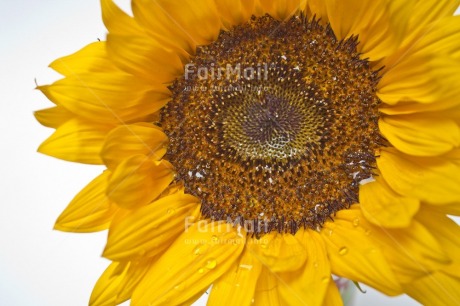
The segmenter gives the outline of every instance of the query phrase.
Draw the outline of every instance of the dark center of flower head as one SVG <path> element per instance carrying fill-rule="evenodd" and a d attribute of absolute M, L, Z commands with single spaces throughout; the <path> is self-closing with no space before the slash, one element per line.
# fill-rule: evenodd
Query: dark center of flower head
<path fill-rule="evenodd" d="M 204 217 L 241 224 L 257 235 L 275 230 L 294 233 L 301 227 L 317 229 L 336 212 L 358 201 L 358 187 L 361 180 L 371 177 L 375 161 L 375 152 L 382 143 L 377 124 L 379 100 L 376 96 L 377 73 L 371 70 L 367 61 L 360 58 L 356 48 L 358 43 L 356 37 L 338 41 L 329 26 L 324 27 L 315 20 L 308 21 L 304 16 L 295 16 L 283 23 L 268 16 L 251 19 L 248 23 L 221 33 L 217 41 L 209 45 L 198 47 L 196 55 L 185 68 L 184 76 L 176 81 L 171 88 L 174 99 L 162 110 L 160 123 L 171 140 L 166 158 L 176 167 L 178 181 L 183 182 L 187 192 L 202 199 L 202 213 Z"/>

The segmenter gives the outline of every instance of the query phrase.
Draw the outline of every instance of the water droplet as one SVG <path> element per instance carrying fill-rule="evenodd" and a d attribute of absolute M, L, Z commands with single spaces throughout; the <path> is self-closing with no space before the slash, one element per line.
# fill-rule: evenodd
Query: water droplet
<path fill-rule="evenodd" d="M 171 208 L 167 210 L 167 214 L 171 214 L 170 215 L 175 213 L 175 210 Z"/>
<path fill-rule="evenodd" d="M 347 247 L 343 247 L 339 249 L 339 255 L 343 255 L 342 256 L 348 253 L 348 249 Z"/>
<path fill-rule="evenodd" d="M 195 255 L 201 255 L 205 253 L 208 249 L 208 246 L 206 245 L 199 245 L 194 248 L 193 253 Z"/>
<path fill-rule="evenodd" d="M 251 304 L 254 304 L 255 301 L 254 297 L 251 301 Z"/>
<path fill-rule="evenodd" d="M 330 279 L 329 277 L 324 277 L 321 279 L 322 283 L 326 283 L 324 284 L 329 283 Z"/>
<path fill-rule="evenodd" d="M 252 270 L 253 266 L 254 265 L 240 264 L 240 268 L 250 270 Z"/>
<path fill-rule="evenodd" d="M 318 266 L 318 262 L 315 261 L 313 264 L 313 266 L 316 270 L 317 269 L 319 265 Z"/>
<path fill-rule="evenodd" d="M 210 269 L 214 269 L 217 265 L 217 261 L 214 259 L 209 259 L 206 264 L 206 268 Z"/>
<path fill-rule="evenodd" d="M 371 233 L 371 232 L 368 228 L 365 232 L 365 235 L 369 236 Z"/>
<path fill-rule="evenodd" d="M 360 219 L 359 218 L 355 218 L 353 221 L 353 225 L 356 227 L 359 225 L 360 221 Z"/>
<path fill-rule="evenodd" d="M 234 285 L 236 286 L 234 287 L 240 287 L 240 284 L 238 283 Z"/>
<path fill-rule="evenodd" d="M 160 223 L 153 223 L 151 226 L 152 229 L 154 229 L 158 228 L 159 224 Z"/>
<path fill-rule="evenodd" d="M 330 228 L 328 232 L 329 236 L 332 236 L 333 232 L 332 228 L 331 230 Z"/>
<path fill-rule="evenodd" d="M 178 291 L 183 291 L 184 287 L 183 284 L 178 284 L 180 285 L 177 285 L 173 288 Z"/>
<path fill-rule="evenodd" d="M 203 267 L 202 269 L 201 267 L 198 271 L 198 273 L 202 274 L 204 271 Z"/>
<path fill-rule="evenodd" d="M 215 235 L 214 234 L 211 238 L 211 240 L 213 243 L 217 243 L 219 240 L 219 238 Z"/>
<path fill-rule="evenodd" d="M 379 252 L 374 248 L 372 248 L 367 252 L 371 254 Z"/>

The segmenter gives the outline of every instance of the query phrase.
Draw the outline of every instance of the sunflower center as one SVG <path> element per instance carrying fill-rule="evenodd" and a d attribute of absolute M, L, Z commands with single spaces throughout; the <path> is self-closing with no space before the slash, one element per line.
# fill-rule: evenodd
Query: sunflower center
<path fill-rule="evenodd" d="M 231 97 L 227 97 L 221 100 L 216 96 L 214 103 L 217 114 L 213 121 L 222 123 L 222 135 L 223 141 L 219 150 L 225 151 L 229 154 L 236 153 L 241 160 L 264 160 L 268 162 L 287 162 L 289 158 L 294 158 L 305 150 L 305 144 L 319 141 L 320 137 L 316 134 L 324 125 L 321 117 L 317 112 L 317 107 L 309 102 L 308 92 L 296 91 L 292 92 L 287 88 L 273 86 L 262 90 L 244 92 L 235 92 Z M 298 82 L 302 77 L 298 76 Z M 227 107 L 225 102 L 230 103 Z"/>
<path fill-rule="evenodd" d="M 336 212 L 358 201 L 359 182 L 372 176 L 376 152 L 383 142 L 378 129 L 378 106 L 380 102 L 375 93 L 378 77 L 367 61 L 360 58 L 356 48 L 358 43 L 354 37 L 341 41 L 337 40 L 329 26 L 322 26 L 315 20 L 307 20 L 302 16 L 295 16 L 283 23 L 268 16 L 253 18 L 247 23 L 221 33 L 217 41 L 209 45 L 198 47 L 196 56 L 185 68 L 184 76 L 171 85 L 173 100 L 162 110 L 160 123 L 171 140 L 166 158 L 177 168 L 177 181 L 183 183 L 187 192 L 201 198 L 203 217 L 241 224 L 258 234 L 275 231 L 295 233 L 301 226 L 316 229 Z"/>

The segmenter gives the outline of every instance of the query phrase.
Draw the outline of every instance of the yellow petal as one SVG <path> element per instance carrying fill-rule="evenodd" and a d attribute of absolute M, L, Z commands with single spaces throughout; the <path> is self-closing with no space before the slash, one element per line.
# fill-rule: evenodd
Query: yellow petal
<path fill-rule="evenodd" d="M 322 0 L 307 0 L 306 5 L 306 10 L 310 17 L 316 16 L 315 17 L 318 21 L 318 19 L 322 20 L 325 25 L 328 21 L 328 17 L 327 10 L 326 1 Z"/>
<path fill-rule="evenodd" d="M 105 194 L 108 183 L 108 179 L 110 175 L 110 171 L 105 171 L 93 180 L 77 194 L 67 207 L 61 214 L 57 220 L 54 228 L 61 231 L 78 232 L 93 232 L 107 229 L 114 215 L 118 209 L 118 207 L 110 202 Z"/>
<path fill-rule="evenodd" d="M 417 1 L 410 19 L 410 29 L 418 34 L 417 36 L 423 37 L 426 33 L 425 27 L 430 24 L 435 24 L 441 19 L 448 16 L 452 16 L 458 8 L 460 4 L 460 0 L 438 0 L 436 1 Z"/>
<path fill-rule="evenodd" d="M 130 75 L 123 73 L 94 73 L 84 73 L 69 76 L 50 85 L 38 87 L 49 99 L 58 105 L 60 105 L 79 116 L 85 117 L 100 122 L 107 122 L 120 123 L 151 114 L 163 107 L 170 98 L 170 93 L 166 86 L 162 85 L 153 86 Z"/>
<path fill-rule="evenodd" d="M 55 129 L 69 120 L 75 116 L 62 106 L 57 106 L 45 109 L 34 112 L 34 115 L 37 120 L 41 124 L 48 127 L 55 128 Z"/>
<path fill-rule="evenodd" d="M 116 295 L 115 303 L 118 305 L 127 300 L 131 298 L 131 296 L 135 289 L 137 285 L 144 277 L 152 265 L 159 257 L 153 257 L 146 260 L 135 262 L 130 262 L 126 273 L 119 284 L 117 290 L 115 291 Z"/>
<path fill-rule="evenodd" d="M 162 132 L 160 128 L 152 124 L 142 123 L 127 125 L 120 126 L 114 129 L 108 134 L 100 155 L 109 169 L 113 169 L 125 159 L 133 155 L 139 154 L 143 154 L 155 160 L 160 160 L 166 152 L 166 147 L 168 140 L 167 136 Z"/>
<path fill-rule="evenodd" d="M 123 70 L 137 77 L 144 79 L 153 84 L 172 82 L 175 78 L 183 74 L 183 66 L 180 58 L 178 54 L 170 50 L 164 49 L 162 45 L 151 37 L 143 36 L 113 34 L 109 33 L 107 36 L 107 50 L 108 54 L 115 64 Z"/>
<path fill-rule="evenodd" d="M 198 292 L 197 294 L 186 301 L 182 303 L 178 304 L 178 306 L 188 306 L 192 305 L 201 297 L 206 293 L 207 294 L 208 289 L 204 289 L 204 290 Z"/>
<path fill-rule="evenodd" d="M 455 96 L 450 98 L 444 99 L 436 102 L 427 104 L 425 103 L 420 103 L 413 101 L 402 101 L 396 104 L 392 105 L 387 105 L 383 104 L 379 109 L 380 112 L 387 115 L 406 115 L 415 114 L 426 115 L 427 112 L 430 112 L 433 117 L 437 117 L 451 119 L 460 119 L 460 101 Z"/>
<path fill-rule="evenodd" d="M 379 128 L 381 132 L 390 142 L 394 146 L 399 150 L 409 155 L 422 156 L 431 156 L 440 155 L 460 146 L 460 128 L 454 120 L 450 120 L 446 118 L 437 117 L 432 115 L 421 114 L 419 115 L 383 116 L 379 122 Z"/>
<path fill-rule="evenodd" d="M 321 306 L 325 297 L 331 277 L 331 273 L 328 256 L 326 250 L 322 237 L 316 232 L 309 230 L 305 230 L 305 236 L 303 244 L 307 251 L 307 260 L 302 268 L 291 272 L 280 273 L 280 278 L 285 281 L 281 282 L 278 290 L 281 297 L 287 305 L 302 305 Z"/>
<path fill-rule="evenodd" d="M 383 179 L 376 178 L 376 181 L 360 186 L 359 195 L 361 207 L 363 213 L 367 220 L 376 225 L 391 228 L 409 227 L 413 217 L 418 210 L 420 205 L 419 200 L 408 197 L 403 197 L 395 193 L 386 183 Z"/>
<path fill-rule="evenodd" d="M 390 149 L 385 149 L 381 151 L 380 158 L 377 159 L 377 164 L 383 177 L 388 184 L 394 191 L 403 196 L 412 197 L 427 201 L 431 204 L 446 204 L 459 201 L 460 180 L 458 178 L 460 167 L 450 160 L 442 157 L 412 157 Z"/>
<path fill-rule="evenodd" d="M 248 248 L 245 248 L 239 260 L 223 275 L 213 284 L 211 293 L 206 304 L 211 306 L 215 305 L 220 306 L 224 300 L 227 305 L 250 305 L 253 298 L 257 281 L 261 272 L 262 266 L 261 262 L 252 253 Z"/>
<path fill-rule="evenodd" d="M 398 282 L 384 255 L 384 250 L 381 249 L 375 240 L 366 235 L 366 231 L 359 222 L 362 217 L 359 210 L 359 205 L 355 205 L 358 209 L 349 209 L 339 211 L 332 221 L 324 223 L 324 227 L 321 231 L 321 235 L 324 239 L 333 274 L 367 284 L 388 295 L 396 295 L 402 292 Z"/>
<path fill-rule="evenodd" d="M 195 45 L 205 45 L 215 41 L 221 28 L 219 16 L 213 0 L 186 0 L 181 2 L 160 0 L 155 1 L 143 0 L 135 0 L 133 3 L 133 12 L 136 19 L 143 24 L 146 29 L 151 29 L 157 33 L 161 33 L 163 37 L 162 41 L 178 41 L 179 46 L 183 47 L 187 45 L 190 47 L 185 50 L 191 54 L 195 53 Z M 199 25 L 200 26 L 192 26 L 190 25 Z"/>
<path fill-rule="evenodd" d="M 458 60 L 460 56 L 459 46 L 460 34 L 460 16 L 455 16 L 453 17 L 445 18 L 437 21 L 434 23 L 427 26 L 422 33 L 424 33 L 420 37 L 414 44 L 410 53 L 413 54 L 421 53 L 430 54 L 435 54 L 438 56 L 450 56 Z"/>
<path fill-rule="evenodd" d="M 344 303 L 341 296 L 339 291 L 334 281 L 331 279 L 329 282 L 327 291 L 324 298 L 322 306 L 342 306 L 345 304 Z"/>
<path fill-rule="evenodd" d="M 40 146 L 37 150 L 41 153 L 68 161 L 92 164 L 103 164 L 99 154 L 101 150 L 107 132 L 115 126 L 89 122 L 78 118 L 74 118 L 64 123 L 44 142 Z"/>
<path fill-rule="evenodd" d="M 160 43 L 166 49 L 170 49 L 177 53 L 184 63 L 189 62 L 190 58 L 190 55 L 195 53 L 196 45 L 194 41 L 182 30 L 176 26 L 171 26 L 169 17 L 167 16 L 165 11 L 160 8 L 156 1 L 136 0 L 132 0 L 131 5 L 132 11 L 136 21 L 143 27 L 147 35 L 151 37 L 154 40 Z M 173 37 L 176 39 L 171 39 Z"/>
<path fill-rule="evenodd" d="M 413 222 L 409 228 L 403 230 L 389 229 L 384 230 L 380 228 L 372 230 L 372 236 L 383 245 L 385 245 L 385 252 L 392 268 L 397 276 L 400 283 L 409 283 L 416 279 L 446 266 L 449 264 L 449 259 L 431 233 L 418 222 Z"/>
<path fill-rule="evenodd" d="M 433 93 L 438 87 L 438 85 L 433 83 L 430 77 L 432 73 L 430 73 L 431 69 L 428 65 L 429 59 L 426 57 L 419 56 L 415 58 L 405 58 L 392 65 L 387 66 L 389 71 L 386 70 L 378 84 L 378 90 L 377 94 L 380 99 L 387 104 L 393 105 L 400 101 L 413 101 L 424 102 L 427 100 L 434 100 Z"/>
<path fill-rule="evenodd" d="M 148 272 L 144 279 L 137 287 L 132 297 L 132 305 L 180 304 L 206 289 L 217 279 L 229 270 L 232 265 L 242 252 L 245 242 L 245 232 L 240 232 L 223 222 L 206 222 L 206 224 L 197 223 L 192 226 L 176 240 L 152 267 Z"/>
<path fill-rule="evenodd" d="M 443 269 L 446 274 L 450 274 L 452 276 L 458 276 L 458 271 L 460 271 L 460 226 L 455 222 L 444 214 L 430 208 L 426 206 L 419 212 L 416 217 L 433 235 L 439 243 L 441 247 L 452 261 L 451 264 L 444 268 Z"/>
<path fill-rule="evenodd" d="M 426 275 L 449 264 L 449 259 L 441 248 L 439 244 L 430 232 L 422 225 L 414 219 L 408 228 L 400 229 L 390 229 L 370 224 L 362 214 L 360 210 L 360 205 L 354 205 L 350 209 L 340 211 L 337 215 L 335 223 L 340 222 L 342 226 L 354 231 L 359 231 L 364 233 L 368 241 L 372 241 L 374 245 L 384 256 L 386 262 L 397 277 L 398 283 L 408 283 L 419 277 Z M 363 239 L 360 243 L 367 244 Z M 381 264 L 376 261 L 376 265 Z"/>
<path fill-rule="evenodd" d="M 406 57 L 394 64 L 388 64 L 386 68 L 388 69 L 383 75 L 378 85 L 378 90 L 377 94 L 380 99 L 387 104 L 393 105 L 399 102 L 413 101 L 421 103 L 433 103 L 444 100 L 452 101 L 452 99 L 460 94 L 460 79 L 456 76 L 460 68 L 460 62 L 452 57 L 443 56 L 439 57 L 432 53 L 422 54 L 406 54 Z"/>
<path fill-rule="evenodd" d="M 110 259 L 119 261 L 130 258 L 143 257 L 152 257 L 164 251 L 169 245 L 184 229 L 186 222 L 191 222 L 196 215 L 196 209 L 199 203 L 199 199 L 187 194 L 182 191 L 162 198 L 150 204 L 130 212 L 120 220 L 115 221 L 110 228 L 106 247 L 103 256 Z"/>
<path fill-rule="evenodd" d="M 259 0 L 258 3 L 260 5 L 263 12 L 268 14 L 277 19 L 281 20 L 285 20 L 289 18 L 300 11 L 305 9 L 306 4 L 306 0 L 292 0 L 288 1 L 282 0 Z"/>
<path fill-rule="evenodd" d="M 249 19 L 254 12 L 254 6 L 255 0 L 215 0 L 216 6 L 218 11 L 221 16 L 222 21 L 226 28 L 227 29 L 231 29 L 235 25 L 241 24 L 249 20 Z"/>
<path fill-rule="evenodd" d="M 98 280 L 92 292 L 89 303 L 90 306 L 110 306 L 115 305 L 117 293 L 118 288 L 125 276 L 127 272 L 129 264 L 124 263 L 112 262 Z"/>
<path fill-rule="evenodd" d="M 77 75 L 81 73 L 96 72 L 117 72 L 116 68 L 107 56 L 105 42 L 95 42 L 86 46 L 73 54 L 57 59 L 50 64 L 50 67 L 59 73 L 65 76 Z"/>
<path fill-rule="evenodd" d="M 457 148 L 455 149 L 444 155 L 444 156 L 455 164 L 460 166 L 460 148 Z"/>
<path fill-rule="evenodd" d="M 136 22 L 133 18 L 124 12 L 111 0 L 101 0 L 102 19 L 106 27 L 110 33 L 115 33 L 125 35 L 138 35 L 144 31 Z"/>
<path fill-rule="evenodd" d="M 400 61 L 414 61 L 415 57 L 419 57 L 416 62 L 427 64 L 422 61 L 428 62 L 434 58 L 440 57 L 441 58 L 446 56 L 458 59 L 460 55 L 457 47 L 458 35 L 458 17 L 450 17 L 458 6 L 460 2 L 459 0 L 442 0 L 438 1 L 416 1 L 414 8 L 409 19 L 409 29 L 402 44 L 401 48 L 388 57 L 382 60 L 381 65 L 386 67 L 382 71 L 384 72 L 393 67 L 398 65 Z M 430 72 L 429 68 L 426 72 Z"/>
<path fill-rule="evenodd" d="M 279 276 L 272 272 L 267 268 L 263 267 L 257 283 L 254 298 L 253 304 L 256 306 L 266 306 L 264 305 L 277 306 L 284 305 L 281 299 L 278 291 L 279 283 Z"/>
<path fill-rule="evenodd" d="M 304 243 L 305 243 L 304 236 L 305 235 L 304 231 L 298 231 L 295 236 L 290 234 L 274 232 L 265 235 L 259 239 L 251 239 L 247 247 L 248 247 L 253 255 L 265 266 L 272 272 L 276 273 L 277 272 L 291 271 L 296 270 L 303 266 L 306 259 L 307 253 Z"/>
<path fill-rule="evenodd" d="M 457 216 L 460 216 L 460 205 L 457 203 L 451 203 L 453 204 L 440 205 L 432 206 L 433 209 L 437 211 L 441 212 L 445 214 Z"/>
<path fill-rule="evenodd" d="M 378 60 L 394 52 L 400 45 L 405 35 L 410 15 L 415 1 L 409 0 L 401 0 L 391 1 L 385 0 L 367 1 L 353 0 L 349 1 L 333 0 L 326 1 L 328 17 L 335 34 L 340 40 L 355 35 L 359 35 L 360 43 L 358 47 L 364 58 L 368 58 L 372 61 Z"/>
<path fill-rule="evenodd" d="M 173 166 L 168 162 L 164 160 L 160 161 L 155 161 L 144 155 L 140 154 L 131 156 L 118 165 L 110 179 L 107 191 L 107 197 L 122 207 L 128 209 L 141 206 L 149 203 L 161 194 L 171 182 L 174 176 Z"/>
<path fill-rule="evenodd" d="M 460 300 L 460 278 L 446 275 L 445 273 L 437 272 L 425 277 L 418 279 L 411 283 L 403 287 L 406 293 L 424 305 L 436 306 L 457 305 Z"/>
<path fill-rule="evenodd" d="M 360 43 L 358 46 L 358 50 L 362 53 L 361 58 L 368 58 L 373 61 L 382 59 L 396 51 L 401 45 L 408 32 L 408 21 L 413 11 L 416 0 L 393 0 L 389 1 L 383 1 L 383 5 L 379 8 L 384 12 L 381 15 L 374 20 L 371 20 L 372 26 L 368 27 L 363 24 L 360 25 L 365 27 L 354 31 L 359 34 Z"/>
<path fill-rule="evenodd" d="M 361 33 L 353 31 L 370 25 L 376 18 L 380 18 L 383 13 L 382 7 L 384 7 L 386 1 L 381 0 L 373 1 L 356 1 L 352 0 L 348 1 L 326 0 L 325 3 L 329 20 L 334 33 L 339 40 L 344 39 L 352 35 L 357 35 Z M 382 30 L 385 28 L 381 25 Z"/>

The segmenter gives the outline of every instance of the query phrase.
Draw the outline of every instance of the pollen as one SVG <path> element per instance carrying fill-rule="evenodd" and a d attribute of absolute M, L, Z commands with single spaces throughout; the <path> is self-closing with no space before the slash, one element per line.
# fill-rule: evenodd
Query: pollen
<path fill-rule="evenodd" d="M 171 87 L 173 98 L 162 111 L 159 123 L 170 139 L 167 158 L 175 166 L 177 173 L 176 180 L 184 185 L 187 192 L 200 198 L 202 217 L 249 226 L 256 235 L 274 231 L 295 233 L 300 227 L 316 229 L 337 212 L 357 202 L 360 181 L 372 177 L 379 148 L 386 143 L 378 129 L 379 108 L 380 101 L 376 95 L 376 86 L 379 80 L 378 72 L 371 69 L 367 60 L 361 58 L 357 50 L 358 36 L 337 41 L 330 27 L 314 19 L 308 20 L 303 16 L 295 16 L 283 23 L 267 15 L 262 17 L 254 17 L 247 23 L 222 32 L 213 44 L 197 47 L 196 56 L 187 64 L 183 77 L 177 79 Z"/>

